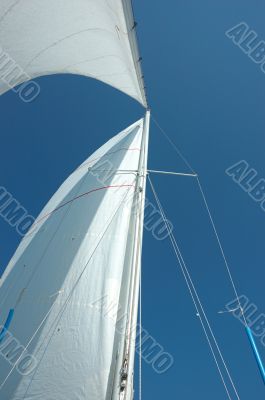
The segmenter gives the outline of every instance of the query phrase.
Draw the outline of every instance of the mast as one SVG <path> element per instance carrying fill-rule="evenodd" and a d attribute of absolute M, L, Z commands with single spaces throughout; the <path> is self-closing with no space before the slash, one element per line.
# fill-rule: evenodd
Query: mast
<path fill-rule="evenodd" d="M 135 201 L 135 230 L 131 279 L 130 286 L 127 327 L 126 332 L 124 357 L 122 374 L 124 374 L 125 382 L 124 393 L 121 393 L 120 399 L 128 400 L 132 400 L 133 396 L 134 361 L 135 357 L 135 344 L 138 312 L 139 296 L 139 290 L 141 270 L 141 260 L 143 236 L 144 214 L 146 187 L 147 166 L 150 119 L 150 111 L 147 110 L 144 123 L 142 142 L 139 164 L 138 181 L 137 181 Z"/>

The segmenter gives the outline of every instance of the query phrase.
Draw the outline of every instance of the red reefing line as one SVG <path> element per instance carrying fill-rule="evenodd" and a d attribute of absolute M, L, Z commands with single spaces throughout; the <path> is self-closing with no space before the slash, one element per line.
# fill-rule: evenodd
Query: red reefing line
<path fill-rule="evenodd" d="M 132 187 L 136 186 L 132 184 L 124 184 L 122 185 L 113 185 L 105 186 L 91 190 L 80 195 L 79 195 L 72 199 L 64 203 L 50 212 L 45 215 L 37 221 L 32 225 L 31 229 L 37 224 L 41 222 L 41 221 L 60 209 L 69 204 L 80 198 L 81 198 L 95 192 L 106 189 L 113 188 Z"/>

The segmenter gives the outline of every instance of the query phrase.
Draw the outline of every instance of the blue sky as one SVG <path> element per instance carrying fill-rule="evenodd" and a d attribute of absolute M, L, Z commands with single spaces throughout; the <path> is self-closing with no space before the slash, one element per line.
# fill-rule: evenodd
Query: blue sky
<path fill-rule="evenodd" d="M 197 1 L 143 2 L 135 0 L 134 4 L 148 96 L 152 113 L 166 132 L 182 151 L 199 175 L 212 211 L 239 293 L 248 297 L 258 308 L 257 315 L 265 313 L 264 294 L 264 253 L 265 215 L 260 206 L 225 173 L 226 168 L 244 159 L 258 174 L 259 178 L 265 178 L 264 157 L 265 135 L 265 73 L 227 37 L 224 32 L 243 21 L 258 34 L 259 40 L 265 40 L 264 14 L 265 6 L 261 1 Z M 90 154 L 111 137 L 143 115 L 142 107 L 121 93 L 96 81 L 76 76 L 54 76 L 40 78 L 41 94 L 35 102 L 25 105 L 14 92 L 9 92 L 0 98 L 1 130 L 0 185 L 6 187 L 32 215 L 36 216 L 64 179 Z M 181 274 L 168 241 L 157 242 L 147 231 L 144 240 L 143 265 L 143 326 L 175 359 L 173 367 L 165 374 L 157 375 L 150 366 L 143 362 L 143 398 L 155 400 L 167 398 L 223 400 L 227 398 L 208 348 Z M 192 178 L 155 176 L 153 180 L 168 217 L 173 222 L 175 234 L 224 354 L 237 387 L 241 400 L 264 398 L 264 386 L 261 380 L 242 325 L 231 314 L 218 314 L 234 296 L 196 181 Z M 152 122 L 151 126 L 149 168 L 177 171 L 188 171 L 186 166 Z M 16 231 L 0 219 L 0 269 L 4 269 L 20 240 Z M 265 347 L 257 340 L 261 354 L 265 361 Z M 151 200 L 153 195 L 148 187 L 147 196 Z"/>

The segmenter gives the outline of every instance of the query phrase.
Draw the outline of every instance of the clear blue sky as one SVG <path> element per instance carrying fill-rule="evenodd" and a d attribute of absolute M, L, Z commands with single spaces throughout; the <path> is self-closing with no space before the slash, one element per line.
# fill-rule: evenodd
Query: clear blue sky
<path fill-rule="evenodd" d="M 265 4 L 257 0 L 211 1 L 183 0 L 163 2 L 144 2 L 136 0 L 134 4 L 149 101 L 154 115 L 167 133 L 181 149 L 199 175 L 206 192 L 227 257 L 240 293 L 246 295 L 258 308 L 260 314 L 265 313 L 264 294 L 264 250 L 265 214 L 256 203 L 225 174 L 226 168 L 243 159 L 257 170 L 260 178 L 265 178 L 264 156 L 265 140 L 265 73 L 224 35 L 227 30 L 243 20 L 258 33 L 260 40 L 265 40 Z M 54 76 L 39 79 L 41 94 L 33 104 L 24 104 L 15 93 L 10 92 L 0 98 L 1 129 L 0 185 L 6 187 L 32 215 L 37 215 L 64 179 L 90 154 L 111 137 L 143 115 L 143 110 L 137 103 L 111 88 L 89 79 L 73 76 Z M 164 375 L 157 375 L 148 364 L 143 363 L 143 399 L 158 400 L 166 398 L 177 399 L 223 400 L 227 398 L 222 386 L 182 277 L 168 242 L 157 242 L 147 231 L 144 240 L 143 269 L 143 326 L 175 359 L 173 367 Z M 174 230 L 237 386 L 241 400 L 258 400 L 264 398 L 264 388 L 241 324 L 230 314 L 217 314 L 234 295 L 195 181 L 191 178 L 153 176 L 153 180 L 169 218 L 174 225 Z M 185 166 L 152 122 L 151 130 L 149 168 L 187 172 Z M 17 232 L 0 219 L 0 264 L 2 271 L 19 243 Z M 258 343 L 262 355 L 265 361 L 265 348 Z M 153 199 L 148 187 L 148 198 Z"/>

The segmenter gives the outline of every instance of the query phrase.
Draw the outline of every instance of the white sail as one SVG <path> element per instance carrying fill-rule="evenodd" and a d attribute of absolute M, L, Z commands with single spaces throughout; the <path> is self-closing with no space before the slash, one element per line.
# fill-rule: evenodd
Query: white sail
<path fill-rule="evenodd" d="M 49 202 L 23 240 L 1 279 L 0 296 L 0 325 L 4 327 L 10 310 L 14 310 L 8 334 L 0 336 L 0 350 L 7 358 L 0 357 L 0 387 L 1 399 L 18 400 L 111 400 L 114 392 L 119 392 L 119 376 L 122 366 L 122 353 L 125 349 L 124 329 L 131 314 L 130 304 L 132 281 L 135 277 L 134 267 L 139 269 L 139 252 L 142 248 L 139 233 L 142 229 L 143 216 L 133 202 L 139 196 L 144 197 L 145 180 L 143 175 L 146 159 L 145 120 L 140 120 L 109 141 L 82 164 L 65 182 Z M 17 352 L 11 348 L 13 339 L 24 348 Z M 135 263 L 135 239 L 140 241 Z M 118 319 L 125 310 L 126 315 L 122 321 Z M 129 371 L 130 380 L 133 373 Z"/>
<path fill-rule="evenodd" d="M 7 0 L 2 0 L 0 6 L 0 93 L 3 93 L 17 84 L 40 76 L 59 73 L 79 74 L 98 79 L 120 90 L 134 98 L 146 107 L 145 94 L 135 31 L 131 0 Z"/>

